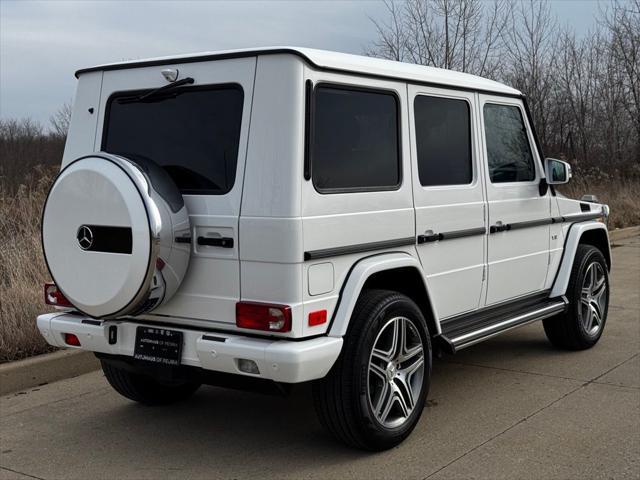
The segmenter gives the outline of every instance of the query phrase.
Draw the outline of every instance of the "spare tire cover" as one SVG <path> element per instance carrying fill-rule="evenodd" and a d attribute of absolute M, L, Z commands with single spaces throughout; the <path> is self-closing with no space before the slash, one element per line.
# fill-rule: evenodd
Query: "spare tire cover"
<path fill-rule="evenodd" d="M 64 295 L 79 311 L 97 318 L 112 318 L 148 312 L 169 300 L 178 288 L 187 270 L 190 254 L 188 214 L 179 190 L 165 171 L 150 161 L 134 160 L 101 152 L 75 160 L 62 170 L 54 182 L 44 206 L 42 222 L 42 238 L 45 260 L 53 280 Z"/>

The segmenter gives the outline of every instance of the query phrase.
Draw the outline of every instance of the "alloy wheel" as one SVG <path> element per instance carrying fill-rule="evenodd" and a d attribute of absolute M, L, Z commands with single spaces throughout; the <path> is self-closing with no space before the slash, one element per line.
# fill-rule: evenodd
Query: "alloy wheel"
<path fill-rule="evenodd" d="M 602 327 L 607 299 L 607 292 L 606 275 L 602 266 L 599 262 L 593 262 L 587 267 L 581 291 L 580 309 L 582 324 L 587 334 L 595 336 Z"/>
<path fill-rule="evenodd" d="M 423 385 L 425 361 L 423 342 L 414 323 L 406 317 L 395 317 L 387 322 L 380 331 L 375 341 L 369 358 L 368 377 L 368 396 L 370 405 L 378 422 L 388 428 L 396 428 L 405 423 L 411 415 L 419 398 Z"/>

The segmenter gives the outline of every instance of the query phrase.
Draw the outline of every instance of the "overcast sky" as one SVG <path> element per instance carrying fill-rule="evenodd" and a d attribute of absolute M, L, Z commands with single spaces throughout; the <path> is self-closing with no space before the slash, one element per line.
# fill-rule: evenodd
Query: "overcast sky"
<path fill-rule="evenodd" d="M 193 52 L 272 45 L 292 45 L 359 53 L 375 38 L 375 28 L 370 18 L 384 21 L 386 10 L 380 1 L 209 1 L 54 1 L 0 0 L 0 118 L 31 117 L 46 124 L 51 114 L 73 97 L 76 83 L 73 73 L 79 68 L 107 62 Z M 580 34 L 594 25 L 599 6 L 595 0 L 554 0 L 551 7 L 562 23 L 568 23 Z"/>

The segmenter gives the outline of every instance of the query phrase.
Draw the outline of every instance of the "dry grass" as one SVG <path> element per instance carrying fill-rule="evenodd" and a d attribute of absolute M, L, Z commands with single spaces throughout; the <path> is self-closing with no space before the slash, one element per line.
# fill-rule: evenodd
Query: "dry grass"
<path fill-rule="evenodd" d="M 42 284 L 48 280 L 48 273 L 42 257 L 39 232 L 41 208 L 56 169 L 36 168 L 14 192 L 9 192 L 9 188 L 0 183 L 0 363 L 46 352 L 53 349 L 44 340 L 37 330 L 35 319 L 37 315 L 49 310 L 43 302 Z"/>
<path fill-rule="evenodd" d="M 563 194 L 571 198 L 579 199 L 586 194 L 596 195 L 601 202 L 608 204 L 611 210 L 608 228 L 612 230 L 618 228 L 640 225 L 640 178 L 616 178 L 601 174 L 592 174 L 583 176 L 577 175 L 572 179 L 570 183 L 557 189 Z"/>
<path fill-rule="evenodd" d="M 52 350 L 38 332 L 34 319 L 37 315 L 48 310 L 42 300 L 42 286 L 49 278 L 42 256 L 40 242 L 40 218 L 42 205 L 57 168 L 39 167 L 26 176 L 19 187 L 8 188 L 0 181 L 0 363 L 18 359 Z M 602 201 L 610 205 L 612 213 L 609 228 L 620 228 L 633 225 L 640 225 L 640 180 L 619 179 L 600 174 L 577 175 L 570 183 L 559 190 L 571 198 L 579 198 L 585 194 L 595 194 Z"/>

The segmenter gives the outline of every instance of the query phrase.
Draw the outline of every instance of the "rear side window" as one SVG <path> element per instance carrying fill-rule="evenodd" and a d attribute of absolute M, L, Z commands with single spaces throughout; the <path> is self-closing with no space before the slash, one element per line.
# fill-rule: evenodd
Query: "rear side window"
<path fill-rule="evenodd" d="M 484 116 L 489 172 L 492 183 L 531 181 L 535 179 L 535 167 L 523 119 L 519 107 L 486 103 L 484 107 Z"/>
<path fill-rule="evenodd" d="M 470 130 L 470 112 L 468 103 L 463 100 L 452 99 L 429 96 L 416 96 L 414 102 L 415 123 L 419 178 L 422 186 L 457 185 L 472 183 L 472 164 Z"/>
<path fill-rule="evenodd" d="M 183 194 L 224 194 L 231 190 L 235 181 L 243 104 L 243 90 L 238 84 L 211 88 L 184 88 L 146 102 L 124 100 L 133 98 L 131 92 L 111 98 L 106 112 L 105 131 L 103 138 L 103 150 L 110 153 L 119 154 L 142 163 L 151 161 L 165 169 L 175 182 Z"/>
<path fill-rule="evenodd" d="M 313 184 L 319 192 L 384 190 L 395 189 L 400 183 L 400 154 L 398 128 L 398 103 L 395 95 L 381 91 L 359 90 L 329 86 L 319 86 L 315 89 L 314 98 L 311 156 Z"/>

